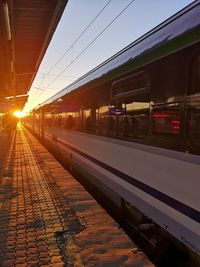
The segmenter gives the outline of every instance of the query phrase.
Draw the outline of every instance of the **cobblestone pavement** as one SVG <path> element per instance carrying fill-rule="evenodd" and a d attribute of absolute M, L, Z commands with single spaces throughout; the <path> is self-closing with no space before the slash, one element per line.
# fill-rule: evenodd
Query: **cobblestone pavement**
<path fill-rule="evenodd" d="M 3 163 L 6 156 L 7 151 L 9 147 L 9 138 L 8 140 L 7 135 L 5 131 L 0 128 L 0 173 L 1 175 Z"/>
<path fill-rule="evenodd" d="M 51 263 L 57 263 L 56 266 L 64 266 L 63 262 L 57 242 L 55 233 L 63 231 L 66 227 L 66 223 L 63 214 L 68 209 L 64 200 L 56 195 L 49 188 L 51 181 L 48 184 L 45 179 L 45 170 L 38 167 L 38 163 L 28 144 L 24 132 L 19 130 L 17 135 L 13 135 L 9 153 L 3 168 L 3 176 L 1 179 L 1 199 L 0 226 L 0 237 L 1 253 L 0 257 L 1 261 L 0 266 L 45 266 Z"/>
<path fill-rule="evenodd" d="M 145 257 L 124 234 L 117 225 L 90 196 L 71 176 L 67 171 L 63 169 L 60 165 L 35 138 L 31 135 L 19 124 L 17 133 L 12 136 L 8 153 L 3 165 L 3 170 L 0 179 L 0 266 L 5 267 L 14 266 L 18 267 L 33 266 L 53 266 L 57 267 L 66 266 L 133 266 L 128 264 L 134 253 L 139 265 L 134 266 L 153 266 Z M 113 257 L 117 255 L 117 261 L 113 261 Z M 122 240 L 121 244 L 116 240 Z M 105 233 L 108 229 L 109 233 Z M 107 245 L 103 245 L 106 241 Z"/>

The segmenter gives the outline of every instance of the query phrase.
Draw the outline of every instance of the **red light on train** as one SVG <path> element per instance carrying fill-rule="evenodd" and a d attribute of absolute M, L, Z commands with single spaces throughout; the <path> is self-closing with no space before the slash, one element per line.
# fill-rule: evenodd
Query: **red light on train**
<path fill-rule="evenodd" d="M 180 124 L 180 121 L 178 120 L 172 120 L 171 122 L 175 124 Z"/>
<path fill-rule="evenodd" d="M 179 130 L 181 128 L 178 126 L 173 126 L 173 129 Z"/>
<path fill-rule="evenodd" d="M 169 117 L 169 114 L 160 114 L 156 113 L 158 114 L 153 114 L 153 118 L 164 118 Z"/>

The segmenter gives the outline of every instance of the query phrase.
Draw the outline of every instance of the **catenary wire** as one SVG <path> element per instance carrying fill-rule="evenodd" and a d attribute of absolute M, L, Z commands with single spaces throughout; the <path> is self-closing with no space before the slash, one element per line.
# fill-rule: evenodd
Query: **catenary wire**
<path fill-rule="evenodd" d="M 113 0 L 109 0 L 106 4 L 94 18 L 82 32 L 73 43 L 63 54 L 58 60 L 50 69 L 47 73 L 46 75 L 48 75 L 55 67 L 64 57 L 73 47 L 81 38 L 90 27 L 100 15 L 104 10 L 110 3 Z"/>
<path fill-rule="evenodd" d="M 41 93 L 38 98 L 38 100 L 41 96 L 46 90 L 51 85 L 68 69 L 86 50 L 103 34 L 121 15 L 129 8 L 132 3 L 136 1 L 137 0 L 133 0 L 127 5 L 126 5 L 124 9 L 109 23 L 95 38 L 80 52 L 71 63 L 66 66 L 54 79 L 50 82 L 44 90 L 42 93 L 41 91 Z"/>
<path fill-rule="evenodd" d="M 45 89 L 46 89 L 59 78 L 61 74 L 62 75 L 74 62 L 87 50 L 99 37 L 112 25 L 123 13 L 126 9 L 130 7 L 131 4 L 135 1 L 137 0 L 133 0 L 116 16 L 98 35 L 77 55 L 74 60 L 63 69 L 53 80 L 49 83 Z"/>
<path fill-rule="evenodd" d="M 46 80 L 46 76 L 50 74 L 53 69 L 57 66 L 64 57 L 73 47 L 81 38 L 90 27 L 100 15 L 110 3 L 113 0 L 109 0 L 99 12 L 88 25 L 76 39 L 73 43 L 63 54 L 50 69 L 45 75 L 44 73 L 41 79 L 40 83 L 38 87 L 39 88 L 41 87 L 44 80 L 45 78 Z M 44 93 L 43 92 L 38 96 L 37 97 L 36 95 L 37 99 L 41 97 L 40 96 Z M 33 106 L 36 101 L 34 101 L 35 99 L 34 97 L 33 102 L 34 100 Z M 43 89 L 42 91 L 44 91 Z"/>

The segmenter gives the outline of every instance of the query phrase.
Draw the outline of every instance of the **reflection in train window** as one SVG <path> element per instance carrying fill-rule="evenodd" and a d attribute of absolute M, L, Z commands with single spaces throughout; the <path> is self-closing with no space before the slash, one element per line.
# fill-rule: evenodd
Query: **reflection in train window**
<path fill-rule="evenodd" d="M 188 135 L 190 140 L 192 144 L 199 146 L 200 146 L 200 95 L 200 51 L 195 57 L 195 58 L 191 67 L 190 74 L 190 82 L 188 91 L 187 102 L 187 125 Z"/>
<path fill-rule="evenodd" d="M 141 139 L 147 136 L 149 127 L 149 120 L 150 100 L 150 96 L 149 92 L 150 86 L 150 82 L 148 73 L 144 71 L 141 71 L 125 78 L 115 81 L 112 86 L 111 93 L 111 97 L 114 102 L 115 100 L 115 106 L 117 107 L 118 113 L 115 114 L 115 135 L 120 136 L 127 137 L 125 138 Z"/>
<path fill-rule="evenodd" d="M 109 129 L 108 118 L 109 106 L 102 106 L 97 109 L 96 110 L 96 133 L 102 135 L 107 135 L 105 136 L 109 135 Z"/>
<path fill-rule="evenodd" d="M 82 124 L 83 122 L 83 128 L 87 131 L 92 131 L 92 120 L 91 109 L 83 109 L 83 116 L 82 120 L 83 118 Z"/>
<path fill-rule="evenodd" d="M 165 110 L 167 111 L 159 111 L 155 112 L 152 114 L 153 118 L 153 133 L 157 135 L 179 135 L 180 133 L 180 113 L 177 111 L 171 111 Z"/>
<path fill-rule="evenodd" d="M 136 138 L 143 138 L 148 134 L 149 122 L 149 110 L 150 106 L 149 102 L 149 98 L 147 96 L 144 97 L 144 101 L 146 97 L 146 102 L 139 101 L 137 102 L 135 101 L 131 103 L 126 104 L 126 112 L 129 119 L 129 137 Z"/>

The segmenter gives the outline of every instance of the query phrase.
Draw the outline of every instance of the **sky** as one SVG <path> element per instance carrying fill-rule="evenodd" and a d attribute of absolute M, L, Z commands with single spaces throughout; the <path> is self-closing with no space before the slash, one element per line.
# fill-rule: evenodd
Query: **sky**
<path fill-rule="evenodd" d="M 45 55 L 29 92 L 29 96 L 28 101 L 25 106 L 23 112 L 28 112 L 42 103 L 46 100 L 83 75 L 113 55 L 150 30 L 183 8 L 194 1 L 190 0 L 93 0 L 69 0 L 61 19 L 55 32 Z"/>

